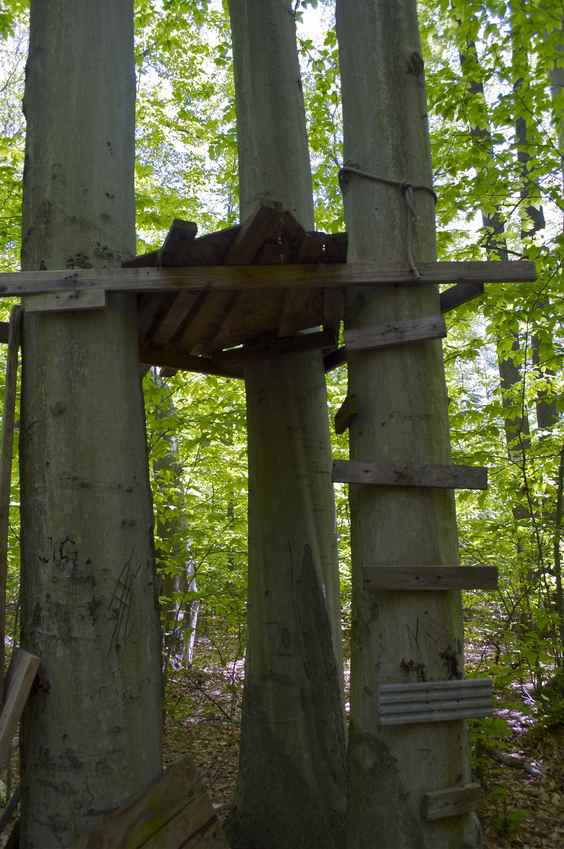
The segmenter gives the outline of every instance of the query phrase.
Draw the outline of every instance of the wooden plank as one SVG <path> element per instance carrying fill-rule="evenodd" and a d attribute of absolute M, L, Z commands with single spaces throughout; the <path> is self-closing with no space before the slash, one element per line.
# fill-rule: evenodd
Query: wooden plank
<path fill-rule="evenodd" d="M 378 690 L 378 719 L 381 725 L 400 725 L 427 722 L 449 721 L 489 715 L 492 709 L 492 687 L 490 679 L 472 679 L 470 680 L 453 680 L 438 682 L 421 682 L 405 684 L 395 684 L 381 685 Z"/>
<path fill-rule="evenodd" d="M 278 337 L 286 337 L 294 334 L 304 327 L 300 320 L 306 306 L 307 292 L 294 289 L 289 289 L 285 292 L 283 309 L 277 332 Z M 296 262 L 303 264 L 317 263 L 322 261 L 325 240 L 324 234 L 313 232 L 304 233 L 298 251 Z"/>
<path fill-rule="evenodd" d="M 226 265 L 251 265 L 265 242 L 270 239 L 278 239 L 284 226 L 285 216 L 282 206 L 278 204 L 267 205 L 262 203 L 254 214 L 243 222 L 228 251 L 225 261 Z M 202 354 L 209 353 L 221 346 L 214 341 L 220 336 L 222 328 L 229 313 L 236 303 L 239 293 L 233 292 L 209 293 L 188 325 L 181 341 L 181 346 L 192 354 Z"/>
<path fill-rule="evenodd" d="M 267 240 L 281 237 L 287 221 L 286 213 L 280 204 L 268 204 L 262 203 L 255 212 L 243 222 L 228 252 L 225 262 L 229 265 L 251 265 L 255 260 L 261 248 Z"/>
<path fill-rule="evenodd" d="M 139 350 L 139 356 L 140 362 L 149 365 L 188 371 L 208 375 L 236 378 L 243 378 L 243 372 L 236 363 L 218 361 L 214 358 L 189 355 L 177 349 L 157 348 L 142 343 Z"/>
<path fill-rule="evenodd" d="M 159 252 L 158 263 L 164 266 L 174 263 L 175 257 L 186 247 L 185 243 L 194 241 L 198 230 L 197 225 L 193 222 L 185 221 L 181 219 L 174 219 L 171 225 Z"/>
<path fill-rule="evenodd" d="M 8 343 L 9 339 L 9 322 L 0 322 L 0 343 Z"/>
<path fill-rule="evenodd" d="M 181 292 L 177 293 L 150 335 L 151 343 L 159 347 L 166 347 L 177 336 L 181 334 L 184 328 L 189 321 L 191 313 L 198 308 L 198 304 L 205 295 L 199 292 Z"/>
<path fill-rule="evenodd" d="M 184 244 L 183 251 L 176 255 L 173 262 L 169 262 L 169 266 L 173 266 L 178 268 L 185 267 L 218 266 L 222 266 L 229 250 L 240 229 L 240 224 L 232 227 L 205 235 Z"/>
<path fill-rule="evenodd" d="M 465 281 L 512 282 L 529 282 L 536 279 L 534 264 L 529 262 L 499 262 L 486 263 L 458 262 L 422 263 L 419 267 L 421 279 L 415 279 L 408 268 L 387 267 L 375 262 L 332 264 L 326 263 L 303 265 L 296 264 L 264 266 L 188 266 L 181 268 L 78 269 L 55 271 L 4 272 L 0 274 L 0 296 L 9 297 L 78 289 L 102 288 L 117 291 L 164 291 L 177 289 L 223 291 L 274 288 L 374 287 L 399 285 L 416 286 L 429 284 Z M 199 239 L 192 244 L 198 245 Z"/>
<path fill-rule="evenodd" d="M 445 337 L 447 333 L 445 322 L 441 315 L 427 316 L 416 319 L 396 321 L 373 327 L 350 330 L 345 330 L 345 347 L 351 351 L 361 351 L 378 349 Z"/>
<path fill-rule="evenodd" d="M 179 293 L 169 292 L 165 294 L 159 293 L 146 293 L 141 295 L 138 299 L 138 330 L 140 338 L 144 339 L 148 338 L 163 316 L 169 309 L 171 302 Z"/>
<path fill-rule="evenodd" d="M 14 651 L 7 679 L 6 696 L 0 717 L 0 770 L 7 766 L 10 755 L 10 747 L 27 700 L 40 663 L 40 658 L 18 647 Z"/>
<path fill-rule="evenodd" d="M 366 566 L 363 570 L 364 583 L 372 590 L 415 591 L 480 590 L 493 590 L 498 588 L 498 571 L 497 567 L 476 566 L 386 566 Z"/>
<path fill-rule="evenodd" d="M 85 290 L 78 290 L 45 294 L 29 295 L 24 298 L 24 308 L 26 312 L 45 312 L 95 310 L 106 308 L 106 291 L 102 288 L 97 289 L 93 288 Z"/>
<path fill-rule="evenodd" d="M 143 267 L 154 267 L 158 265 L 160 260 L 160 248 L 135 257 L 122 263 L 122 267 L 126 268 Z"/>
<path fill-rule="evenodd" d="M 345 304 L 345 298 L 343 289 L 330 288 L 323 290 L 323 321 L 324 327 L 338 330 L 344 318 Z"/>
<path fill-rule="evenodd" d="M 482 801 L 483 793 L 481 786 L 476 782 L 462 786 L 449 788 L 424 794 L 422 802 L 423 814 L 426 820 L 430 821 L 464 814 L 476 810 Z"/>
<path fill-rule="evenodd" d="M 426 487 L 456 489 L 476 489 L 483 490 L 487 488 L 487 469 L 478 467 L 437 465 L 385 464 L 357 461 L 338 461 L 333 462 L 333 482 L 369 484 L 387 486 Z"/>
<path fill-rule="evenodd" d="M 357 416 L 359 411 L 357 398 L 353 395 L 348 395 L 343 402 L 334 419 L 335 432 L 338 434 L 344 433 L 348 428 L 353 419 Z"/>
<path fill-rule="evenodd" d="M 8 561 L 9 517 L 13 456 L 13 443 L 16 411 L 18 359 L 20 343 L 22 314 L 21 307 L 14 307 L 10 312 L 8 347 L 6 364 L 2 438 L 0 446 L 0 700 L 2 700 L 5 663 L 6 596 Z"/>
<path fill-rule="evenodd" d="M 220 364 L 228 364 L 243 368 L 252 363 L 256 358 L 329 348 L 335 345 L 335 337 L 333 331 L 323 331 L 314 333 L 306 333 L 284 339 L 270 339 L 254 346 L 222 352 L 216 355 L 215 361 Z"/>
<path fill-rule="evenodd" d="M 195 768 L 187 757 L 171 767 L 143 793 L 121 808 L 101 818 L 92 831 L 81 836 L 75 845 L 75 849 L 148 849 L 189 849 L 196 846 L 208 849 L 227 849 L 227 843 L 220 828 L 212 805 Z"/>
<path fill-rule="evenodd" d="M 330 372 L 346 362 L 346 348 L 340 347 L 325 356 L 324 363 L 325 371 Z"/>
<path fill-rule="evenodd" d="M 440 294 L 440 307 L 442 312 L 445 313 L 461 305 L 482 295 L 485 290 L 483 283 L 471 283 L 463 282 L 457 284 Z"/>

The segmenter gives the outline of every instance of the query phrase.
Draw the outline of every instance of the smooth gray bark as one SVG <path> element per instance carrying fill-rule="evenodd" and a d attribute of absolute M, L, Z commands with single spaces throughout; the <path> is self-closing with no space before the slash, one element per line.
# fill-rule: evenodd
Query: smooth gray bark
<path fill-rule="evenodd" d="M 22 645 L 41 657 L 40 683 L 27 712 L 23 736 L 22 849 L 65 849 L 72 846 L 78 833 L 103 814 L 144 789 L 160 772 L 160 644 L 152 536 L 152 518 L 137 348 L 136 303 L 132 296 L 111 296 L 109 307 L 102 311 L 68 314 L 29 314 L 24 321 L 21 450 L 23 581 Z M 24 103 L 28 126 L 24 186 L 23 268 L 27 269 L 117 266 L 135 251 L 133 176 L 134 152 L 133 0 L 32 0 L 30 46 Z"/>
<path fill-rule="evenodd" d="M 444 490 L 385 488 L 356 485 L 350 491 L 353 574 L 351 721 L 349 740 L 349 801 L 347 821 L 348 849 L 371 849 L 382 835 L 386 849 L 455 849 L 480 845 L 480 831 L 473 814 L 425 823 L 421 811 L 422 794 L 464 783 L 469 777 L 465 723 L 455 722 L 387 728 L 377 723 L 377 692 L 379 684 L 457 678 L 463 675 L 462 609 L 459 593 L 421 593 L 366 592 L 362 580 L 362 568 L 369 565 L 457 564 L 458 560 L 454 495 Z M 337 20 L 343 93 L 345 162 L 381 176 L 431 186 L 432 176 L 424 85 L 415 0 L 337 0 Z M 348 390 L 356 396 L 361 409 L 350 428 L 351 459 L 381 462 L 448 463 L 450 459 L 446 391 L 440 342 L 430 341 L 381 351 L 350 354 Z M 345 184 L 345 209 L 349 239 L 349 260 L 378 259 L 383 263 L 406 263 L 406 204 L 399 188 L 350 176 Z M 388 321 L 440 313 L 437 289 L 426 287 L 375 292 L 356 290 L 347 300 L 347 326 L 356 329 Z M 418 213 L 416 255 L 419 260 L 435 259 L 434 207 L 428 191 L 414 193 Z"/>
<path fill-rule="evenodd" d="M 249 456 L 249 578 L 248 651 L 242 725 L 237 844 L 249 849 L 328 849 L 342 845 L 345 796 L 345 764 L 337 553 L 325 376 L 321 354 L 311 352 L 266 358 L 246 373 Z M 242 220 L 263 200 L 276 201 L 291 211 L 305 228 L 313 227 L 311 179 L 294 21 L 289 0 L 230 0 L 236 84 Z"/>

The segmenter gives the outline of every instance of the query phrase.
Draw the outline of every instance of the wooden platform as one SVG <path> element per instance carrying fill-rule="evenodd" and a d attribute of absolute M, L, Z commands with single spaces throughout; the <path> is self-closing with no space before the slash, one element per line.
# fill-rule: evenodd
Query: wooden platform
<path fill-rule="evenodd" d="M 140 361 L 147 364 L 241 378 L 245 365 L 253 355 L 316 348 L 323 352 L 328 370 L 345 361 L 345 350 L 337 349 L 338 331 L 344 312 L 345 289 L 352 286 L 381 287 L 454 283 L 452 287 L 441 294 L 441 310 L 445 312 L 481 294 L 484 282 L 525 282 L 535 280 L 535 266 L 528 262 L 448 262 L 420 263 L 417 278 L 408 267 L 385 267 L 375 262 L 347 263 L 347 235 L 304 230 L 291 214 L 278 205 L 263 205 L 243 224 L 198 238 L 194 223 L 175 219 L 161 249 L 130 260 L 122 269 L 75 269 L 0 274 L 0 296 L 22 296 L 27 311 L 104 309 L 108 291 L 138 292 Z M 431 330 L 395 328 L 394 344 L 413 338 L 433 338 L 445 334 L 441 315 L 421 318 L 434 322 Z M 390 328 L 385 329 L 386 343 L 390 345 Z"/>

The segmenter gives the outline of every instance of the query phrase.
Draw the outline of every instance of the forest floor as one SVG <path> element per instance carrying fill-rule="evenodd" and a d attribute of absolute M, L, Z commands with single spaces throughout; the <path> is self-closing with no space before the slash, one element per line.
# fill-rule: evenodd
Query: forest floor
<path fill-rule="evenodd" d="M 564 726 L 541 733 L 535 725 L 529 693 L 513 689 L 501 695 L 496 719 L 477 722 L 473 732 L 476 774 L 484 789 L 484 799 L 479 814 L 484 829 L 486 849 L 561 849 L 564 845 Z M 236 785 L 238 760 L 240 713 L 244 665 L 240 661 L 225 668 L 210 666 L 172 672 L 169 680 L 168 715 L 165 744 L 165 757 L 169 763 L 186 754 L 192 756 L 207 783 L 213 803 L 221 819 L 226 817 L 233 803 Z"/>

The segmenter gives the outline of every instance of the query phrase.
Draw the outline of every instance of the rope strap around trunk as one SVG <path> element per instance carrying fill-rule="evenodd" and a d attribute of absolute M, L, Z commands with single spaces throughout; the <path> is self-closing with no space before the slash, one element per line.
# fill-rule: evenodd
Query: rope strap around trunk
<path fill-rule="evenodd" d="M 425 191 L 432 195 L 435 204 L 437 200 L 437 196 L 434 190 L 428 186 L 421 184 L 416 184 L 401 180 L 397 180 L 373 174 L 349 165 L 344 165 L 339 172 L 339 182 L 344 192 L 344 178 L 350 174 L 387 185 L 393 186 L 400 189 L 405 200 L 407 215 L 407 250 L 409 267 L 416 279 L 420 279 L 421 275 L 416 265 L 414 252 L 415 248 L 414 243 L 415 231 L 417 220 L 414 197 L 415 191 Z"/>

